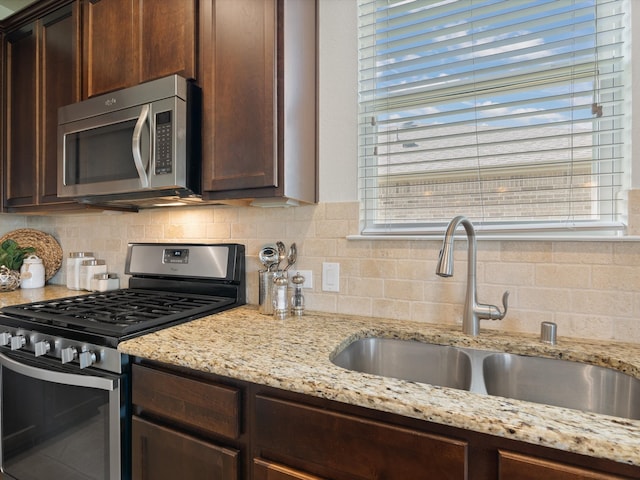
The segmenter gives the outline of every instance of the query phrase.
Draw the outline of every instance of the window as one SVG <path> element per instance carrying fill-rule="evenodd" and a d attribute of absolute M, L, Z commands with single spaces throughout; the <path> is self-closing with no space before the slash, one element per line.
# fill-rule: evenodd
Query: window
<path fill-rule="evenodd" d="M 623 228 L 625 165 L 625 104 L 624 45 L 625 0 L 359 0 L 360 111 L 359 116 L 359 187 L 362 233 L 426 233 L 440 230 L 454 215 L 467 215 L 481 231 L 594 231 L 612 233 Z"/>

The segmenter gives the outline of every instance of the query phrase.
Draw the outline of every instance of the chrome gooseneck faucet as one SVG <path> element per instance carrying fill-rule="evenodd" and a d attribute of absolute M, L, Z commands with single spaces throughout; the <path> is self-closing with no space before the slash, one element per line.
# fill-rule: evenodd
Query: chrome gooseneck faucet
<path fill-rule="evenodd" d="M 468 256 L 466 296 L 463 317 L 463 330 L 465 334 L 476 336 L 479 332 L 481 319 L 502 320 L 507 312 L 509 291 L 505 291 L 502 299 L 504 311 L 500 311 L 499 307 L 492 305 L 478 304 L 477 299 L 476 276 L 476 254 L 477 248 L 475 231 L 472 223 L 465 216 L 457 216 L 451 220 L 446 231 L 436 270 L 436 274 L 442 277 L 453 277 L 453 257 L 454 235 L 458 226 L 462 224 L 467 234 L 468 248 Z"/>

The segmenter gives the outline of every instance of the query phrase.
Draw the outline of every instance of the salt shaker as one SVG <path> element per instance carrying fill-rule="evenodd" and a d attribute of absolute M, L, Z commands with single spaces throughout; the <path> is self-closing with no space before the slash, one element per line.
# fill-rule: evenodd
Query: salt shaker
<path fill-rule="evenodd" d="M 302 291 L 305 278 L 300 273 L 296 273 L 292 278 L 293 288 L 293 294 L 291 300 L 291 310 L 293 315 L 298 316 L 302 316 L 304 313 L 304 307 L 305 307 L 303 291 Z"/>
<path fill-rule="evenodd" d="M 282 276 L 277 276 L 274 280 L 273 301 L 274 311 L 273 313 L 275 318 L 280 319 L 286 318 L 289 309 L 288 306 L 288 297 L 287 293 L 288 287 L 288 281 L 286 277 Z"/>

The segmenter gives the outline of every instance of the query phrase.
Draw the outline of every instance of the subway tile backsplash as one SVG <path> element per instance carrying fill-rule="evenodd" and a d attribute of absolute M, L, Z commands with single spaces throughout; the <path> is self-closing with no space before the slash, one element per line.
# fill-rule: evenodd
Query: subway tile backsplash
<path fill-rule="evenodd" d="M 56 236 L 66 255 L 71 251 L 90 250 L 106 260 L 110 270 L 123 276 L 127 242 L 239 242 L 247 246 L 248 301 L 255 304 L 258 298 L 258 251 L 265 244 L 281 240 L 287 245 L 295 241 L 298 247 L 298 269 L 313 270 L 313 290 L 305 290 L 307 309 L 320 311 L 441 323 L 460 324 L 466 277 L 466 241 L 456 242 L 456 264 L 453 278 L 443 279 L 434 274 L 441 240 L 347 240 L 346 235 L 358 233 L 358 202 L 330 203 L 293 208 L 208 207 L 146 210 L 139 213 L 113 213 L 44 217 L 1 216 L 0 233 L 23 227 L 40 229 Z M 482 328 L 537 333 L 543 320 L 557 322 L 560 342 L 563 336 L 592 338 L 640 343 L 640 242 L 478 241 L 478 298 L 481 303 L 499 304 L 504 290 L 511 290 L 509 310 L 506 318 L 501 322 L 482 321 Z M 340 293 L 322 292 L 322 262 L 340 262 Z M 51 283 L 65 284 L 63 267 Z"/>

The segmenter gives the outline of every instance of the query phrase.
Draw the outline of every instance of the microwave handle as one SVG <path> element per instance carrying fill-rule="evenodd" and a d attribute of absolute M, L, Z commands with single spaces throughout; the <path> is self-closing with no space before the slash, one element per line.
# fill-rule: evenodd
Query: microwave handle
<path fill-rule="evenodd" d="M 149 179 L 142 161 L 141 148 L 141 135 L 143 127 L 149 116 L 150 106 L 147 104 L 142 107 L 141 113 L 135 125 L 132 140 L 132 150 L 135 167 L 138 173 L 142 188 L 149 188 Z"/>

